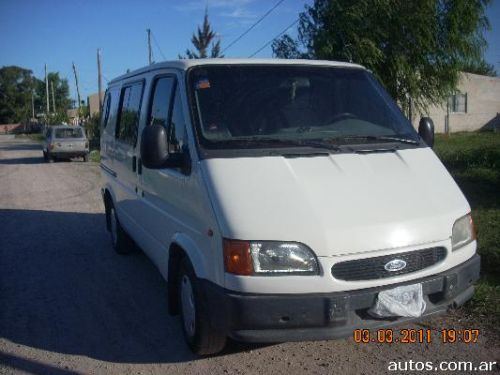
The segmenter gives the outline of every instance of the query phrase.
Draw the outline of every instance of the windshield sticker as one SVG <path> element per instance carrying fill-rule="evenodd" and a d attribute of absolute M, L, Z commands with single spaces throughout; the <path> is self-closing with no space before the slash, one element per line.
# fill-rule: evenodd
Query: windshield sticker
<path fill-rule="evenodd" d="M 210 88 L 210 81 L 207 79 L 200 79 L 196 84 L 196 88 L 197 90 L 202 89 L 206 89 Z"/>

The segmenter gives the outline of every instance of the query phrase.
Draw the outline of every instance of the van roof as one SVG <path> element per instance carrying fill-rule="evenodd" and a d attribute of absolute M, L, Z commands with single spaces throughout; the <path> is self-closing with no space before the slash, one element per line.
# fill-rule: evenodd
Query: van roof
<path fill-rule="evenodd" d="M 194 66 L 215 65 L 301 65 L 324 66 L 348 67 L 366 69 L 362 66 L 357 64 L 343 62 L 322 60 L 292 59 L 239 59 L 217 58 L 208 58 L 204 59 L 184 59 L 160 62 L 138 69 L 117 77 L 110 81 L 109 85 L 125 79 L 155 70 L 167 68 L 172 68 L 182 70 L 186 70 Z"/>

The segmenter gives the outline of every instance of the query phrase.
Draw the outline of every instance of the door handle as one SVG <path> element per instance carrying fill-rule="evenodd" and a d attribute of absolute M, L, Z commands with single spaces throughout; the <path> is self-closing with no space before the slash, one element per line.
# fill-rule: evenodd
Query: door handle
<path fill-rule="evenodd" d="M 132 161 L 132 171 L 135 172 L 136 172 L 137 161 L 137 157 L 135 156 L 133 156 Z"/>

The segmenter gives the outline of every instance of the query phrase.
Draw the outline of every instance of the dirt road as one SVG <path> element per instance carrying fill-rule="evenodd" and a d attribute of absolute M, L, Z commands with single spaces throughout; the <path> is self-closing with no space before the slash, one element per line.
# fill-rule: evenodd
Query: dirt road
<path fill-rule="evenodd" d="M 233 343 L 223 354 L 210 358 L 195 358 L 184 343 L 178 319 L 167 316 L 166 286 L 158 271 L 142 253 L 129 256 L 118 256 L 112 250 L 107 232 L 99 190 L 99 166 L 93 163 L 71 162 L 43 163 L 40 145 L 0 135 L 0 373 L 69 374 L 79 373 L 100 374 L 108 373 L 119 374 L 212 374 L 227 373 L 292 374 L 315 373 L 370 374 L 387 373 L 389 361 L 432 361 L 437 365 L 442 361 L 500 361 L 500 345 L 499 340 L 484 328 L 476 344 L 440 344 L 438 331 L 444 328 L 482 328 L 479 322 L 467 320 L 459 312 L 444 318 L 436 318 L 411 328 L 433 328 L 433 342 L 429 344 L 355 344 L 352 339 L 253 346 Z M 492 372 L 500 372 L 497 364 Z"/>

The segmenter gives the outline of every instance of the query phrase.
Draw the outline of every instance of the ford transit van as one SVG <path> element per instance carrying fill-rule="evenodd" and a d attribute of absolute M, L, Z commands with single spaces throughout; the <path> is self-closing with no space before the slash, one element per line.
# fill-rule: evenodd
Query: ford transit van
<path fill-rule="evenodd" d="M 213 354 L 223 349 L 227 338 L 249 342 L 274 342 L 327 339 L 351 336 L 356 328 L 376 329 L 436 315 L 471 299 L 480 265 L 470 207 L 458 186 L 432 150 L 434 132 L 431 120 L 423 119 L 417 132 L 374 76 L 360 65 L 325 61 L 200 59 L 158 63 L 123 75 L 109 82 L 102 108 L 101 164 L 106 221 L 114 249 L 122 255 L 140 246 L 167 281 L 169 313 L 179 314 L 186 341 L 196 354 Z"/>

